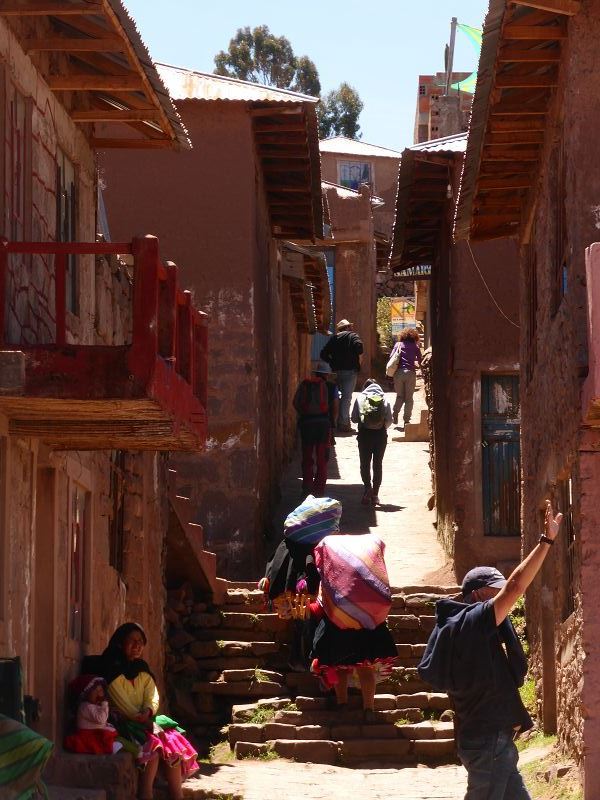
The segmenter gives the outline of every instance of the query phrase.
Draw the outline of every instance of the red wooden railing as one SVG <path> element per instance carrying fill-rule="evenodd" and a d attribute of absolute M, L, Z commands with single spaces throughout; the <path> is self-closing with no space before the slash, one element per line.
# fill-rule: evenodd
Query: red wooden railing
<path fill-rule="evenodd" d="M 28 350 L 40 345 L 6 341 L 6 324 L 8 261 L 11 254 L 54 255 L 55 294 L 54 299 L 55 339 L 52 347 L 61 348 L 66 346 L 67 317 L 66 304 L 66 275 L 68 259 L 70 255 L 133 255 L 133 286 L 132 337 L 128 362 L 133 375 L 146 379 L 152 374 L 157 357 L 167 363 L 190 387 L 197 400 L 206 408 L 207 396 L 207 317 L 192 305 L 190 293 L 179 288 L 177 282 L 177 266 L 171 262 L 164 263 L 160 260 L 156 236 L 136 237 L 129 243 L 31 242 L 15 242 L 0 238 L 0 348 L 8 347 Z"/>

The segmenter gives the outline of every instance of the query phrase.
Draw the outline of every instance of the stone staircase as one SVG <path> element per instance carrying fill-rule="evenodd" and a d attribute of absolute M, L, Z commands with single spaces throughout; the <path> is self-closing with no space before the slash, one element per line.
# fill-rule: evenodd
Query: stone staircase
<path fill-rule="evenodd" d="M 188 601 L 190 613 L 182 618 L 180 627 L 171 626 L 169 634 L 170 683 L 173 712 L 195 737 L 214 744 L 225 729 L 236 758 L 281 756 L 299 761 L 355 766 L 375 763 L 394 765 L 417 762 L 447 762 L 455 759 L 452 713 L 447 695 L 432 693 L 420 679 L 416 669 L 434 622 L 434 603 L 439 597 L 457 593 L 459 587 L 409 586 L 394 589 L 392 607 L 388 622 L 397 645 L 398 661 L 389 679 L 378 685 L 374 718 L 364 722 L 360 696 L 351 694 L 348 710 L 329 709 L 314 675 L 291 670 L 288 665 L 292 635 L 291 624 L 264 610 L 262 593 L 251 583 L 226 583 L 222 607 L 211 607 Z"/>

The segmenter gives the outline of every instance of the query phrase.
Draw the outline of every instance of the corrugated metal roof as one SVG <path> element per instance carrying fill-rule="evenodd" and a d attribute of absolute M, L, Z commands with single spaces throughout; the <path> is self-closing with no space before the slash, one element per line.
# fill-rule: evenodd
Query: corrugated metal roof
<path fill-rule="evenodd" d="M 408 149 L 414 151 L 437 152 L 465 152 L 467 144 L 467 132 L 465 132 L 431 140 L 425 141 L 412 146 Z"/>
<path fill-rule="evenodd" d="M 341 136 L 331 137 L 320 141 L 320 148 L 321 152 L 329 152 L 350 155 L 381 157 L 400 159 L 401 153 L 397 151 Z"/>
<path fill-rule="evenodd" d="M 157 99 L 171 124 L 175 140 L 185 149 L 190 149 L 191 144 L 186 130 L 167 90 L 156 69 L 156 64 L 152 59 L 133 18 L 122 0 L 109 0 L 110 6 L 134 48 L 136 55 L 156 95 Z"/>
<path fill-rule="evenodd" d="M 318 98 L 287 90 L 270 87 L 255 83 L 209 73 L 205 73 L 161 63 L 156 63 L 159 73 L 174 100 L 234 101 L 249 102 L 304 103 L 317 104 Z"/>

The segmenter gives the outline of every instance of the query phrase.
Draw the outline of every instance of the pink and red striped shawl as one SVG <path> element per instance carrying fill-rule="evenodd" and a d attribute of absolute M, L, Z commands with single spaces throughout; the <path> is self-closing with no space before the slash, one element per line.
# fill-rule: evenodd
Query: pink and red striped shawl
<path fill-rule="evenodd" d="M 386 620 L 391 606 L 391 594 L 384 556 L 385 545 L 381 539 L 373 534 L 358 535 L 328 535 L 315 548 L 315 563 L 321 577 L 319 600 L 329 620 L 342 629 L 373 629 Z"/>

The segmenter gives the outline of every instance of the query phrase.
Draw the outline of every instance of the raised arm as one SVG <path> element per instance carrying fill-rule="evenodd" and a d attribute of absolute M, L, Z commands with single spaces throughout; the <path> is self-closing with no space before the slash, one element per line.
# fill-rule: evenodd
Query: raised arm
<path fill-rule="evenodd" d="M 563 516 L 560 512 L 555 515 L 550 500 L 546 500 L 546 506 L 544 532 L 539 542 L 523 561 L 516 567 L 507 580 L 506 584 L 492 600 L 495 614 L 496 624 L 500 625 L 510 612 L 517 601 L 525 592 L 535 577 L 541 567 L 550 548 L 559 531 Z"/>

